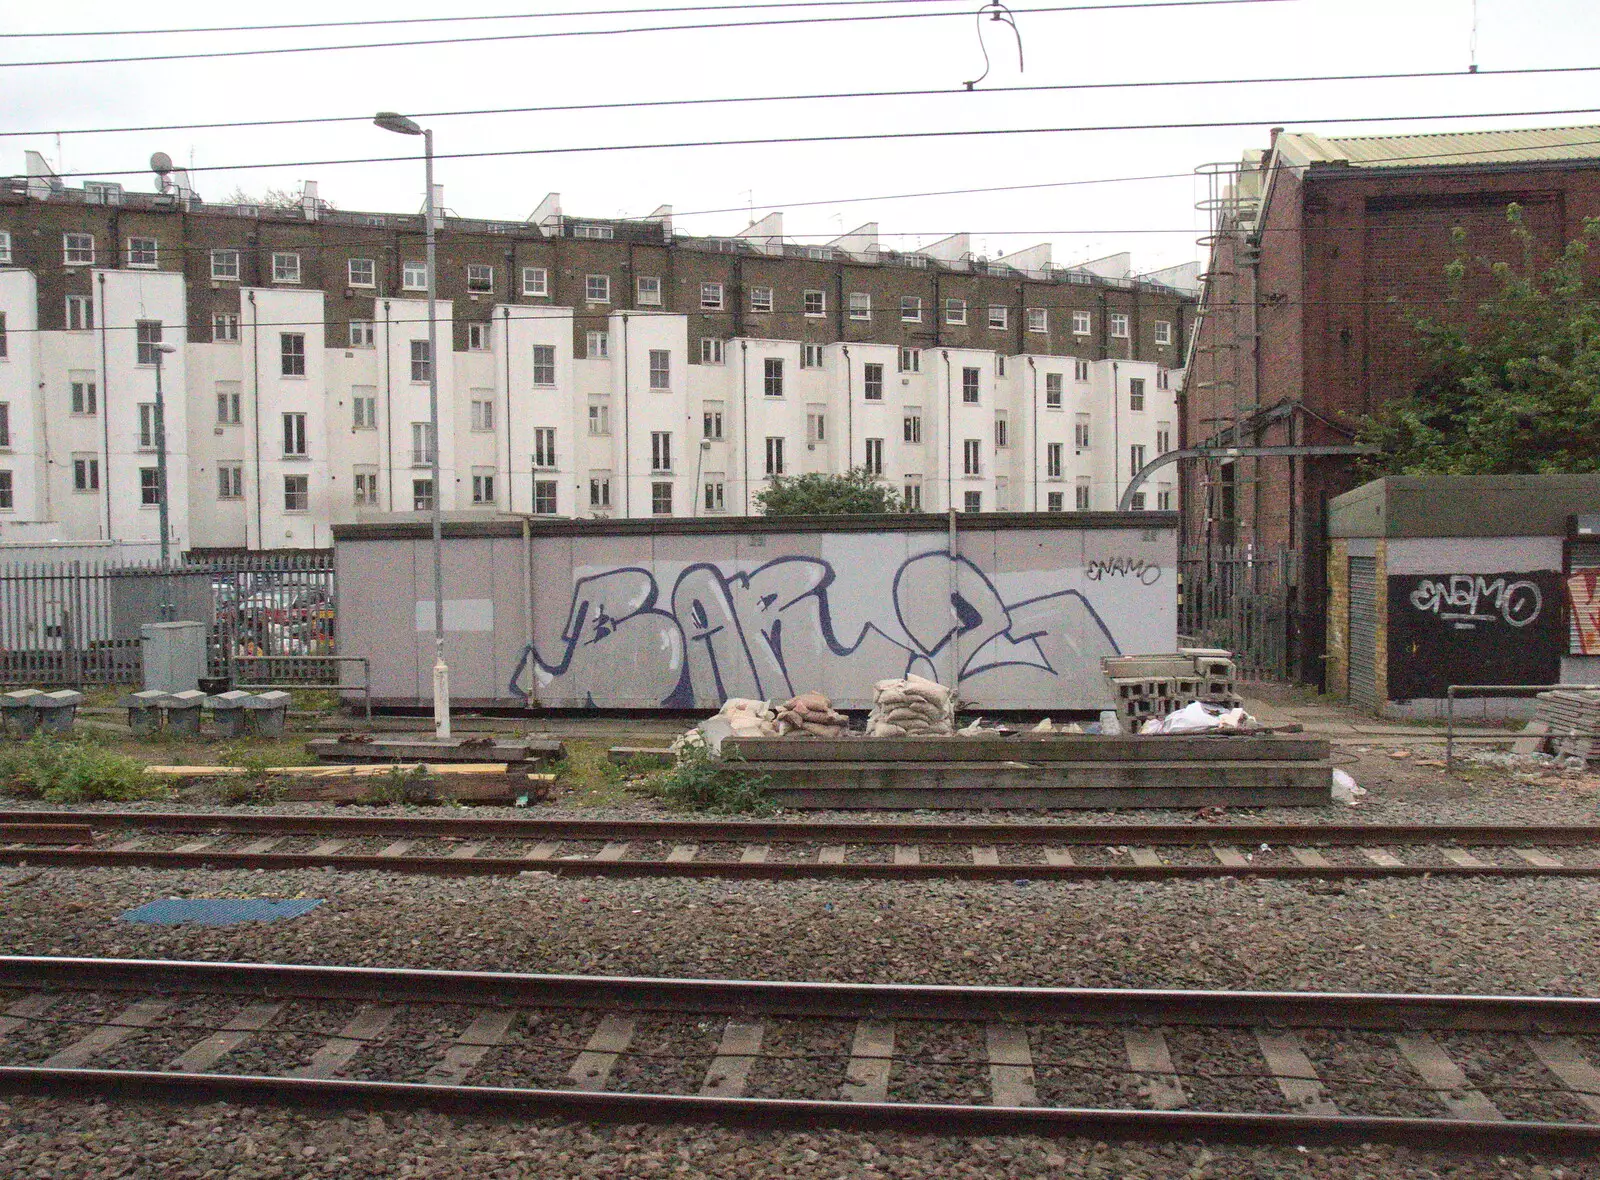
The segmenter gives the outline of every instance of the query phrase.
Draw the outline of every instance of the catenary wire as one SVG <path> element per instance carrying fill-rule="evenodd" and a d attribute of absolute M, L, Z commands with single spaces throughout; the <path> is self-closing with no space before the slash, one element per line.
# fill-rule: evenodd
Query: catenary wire
<path fill-rule="evenodd" d="M 732 30 L 750 28 L 966 17 L 969 13 L 958 8 L 933 12 L 873 13 L 847 16 L 778 18 L 735 22 L 703 22 L 618 28 L 489 34 L 467 37 L 448 37 L 402 41 L 204 51 L 36 61 L 0 61 L 0 69 L 207 60 L 380 49 L 430 47 L 580 37 L 613 36 L 684 31 Z M 1296 3 L 1300 0 L 1131 0 L 1125 3 L 1097 5 L 1065 5 L 1015 10 L 1015 15 L 1181 8 L 1203 8 L 1238 5 Z"/>

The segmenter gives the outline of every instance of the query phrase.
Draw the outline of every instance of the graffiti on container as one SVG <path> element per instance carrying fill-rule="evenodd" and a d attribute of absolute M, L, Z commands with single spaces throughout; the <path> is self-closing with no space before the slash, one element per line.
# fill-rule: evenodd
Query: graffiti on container
<path fill-rule="evenodd" d="M 632 565 L 576 578 L 565 625 L 553 650 L 528 644 L 511 679 L 510 691 L 523 697 L 597 702 L 625 698 L 684 708 L 735 697 L 774 699 L 831 683 L 839 699 L 869 697 L 873 680 L 909 673 L 947 679 L 957 652 L 956 679 L 970 695 L 989 678 L 999 677 L 1013 688 L 1018 677 L 1041 677 L 1061 690 L 1061 678 L 1100 677 L 1099 658 L 1121 652 L 1093 605 L 1077 590 L 1063 590 L 1007 601 L 987 575 L 966 558 L 935 550 L 885 568 L 883 592 L 864 597 L 855 588 L 842 600 L 832 564 L 816 557 L 778 557 L 748 572 L 705 561 L 684 567 L 664 594 L 653 570 Z M 866 601 L 883 603 L 882 610 L 843 634 L 837 617 Z"/>
<path fill-rule="evenodd" d="M 1161 567 L 1145 559 L 1113 558 L 1106 560 L 1093 560 L 1088 563 L 1085 573 L 1087 578 L 1092 581 L 1100 581 L 1104 578 L 1125 576 L 1138 579 L 1143 585 L 1153 585 L 1160 579 L 1162 572 Z"/>
<path fill-rule="evenodd" d="M 1516 628 L 1526 627 L 1539 618 L 1543 605 L 1543 597 L 1539 587 L 1529 580 L 1508 580 L 1505 576 L 1457 574 L 1446 577 L 1424 578 L 1410 594 L 1410 603 L 1418 612 L 1429 613 L 1460 628 L 1470 628 L 1479 623 L 1502 622 Z"/>
<path fill-rule="evenodd" d="M 1571 605 L 1578 648 L 1574 654 L 1589 655 L 1600 655 L 1600 570 L 1591 569 L 1572 572 L 1565 580 Z"/>

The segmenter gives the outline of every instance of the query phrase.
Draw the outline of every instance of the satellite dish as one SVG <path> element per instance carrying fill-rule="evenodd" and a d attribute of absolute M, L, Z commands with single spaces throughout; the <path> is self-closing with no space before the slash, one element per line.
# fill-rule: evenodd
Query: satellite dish
<path fill-rule="evenodd" d="M 150 167 L 156 173 L 163 176 L 172 171 L 174 167 L 172 159 L 167 153 L 158 151 L 153 154 L 150 159 Z"/>

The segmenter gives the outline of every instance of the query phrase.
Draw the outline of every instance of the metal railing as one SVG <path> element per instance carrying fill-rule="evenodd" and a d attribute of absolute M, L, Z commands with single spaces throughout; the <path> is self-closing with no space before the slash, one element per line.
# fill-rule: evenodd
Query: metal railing
<path fill-rule="evenodd" d="M 372 716 L 372 702 L 369 658 L 365 657 L 324 655 L 256 655 L 234 657 L 235 670 L 240 663 L 265 663 L 271 666 L 287 663 L 292 666 L 354 664 L 361 665 L 363 676 L 361 685 L 348 685 L 336 676 L 331 681 L 302 678 L 277 682 L 247 682 L 239 680 L 235 671 L 234 683 L 236 688 L 243 690 L 325 690 L 342 693 L 359 690 L 363 695 L 365 719 L 370 723 Z"/>
<path fill-rule="evenodd" d="M 1451 685 L 1446 688 L 1446 770 L 1454 770 L 1455 722 L 1455 702 L 1458 697 L 1510 696 L 1529 695 L 1552 691 L 1600 691 L 1600 685 L 1560 683 L 1533 685 Z M 1558 736 L 1600 737 L 1600 731 L 1567 731 Z M 1538 736 L 1542 738 L 1547 735 L 1532 735 L 1508 734 L 1505 740 L 1512 740 L 1524 736 Z"/>

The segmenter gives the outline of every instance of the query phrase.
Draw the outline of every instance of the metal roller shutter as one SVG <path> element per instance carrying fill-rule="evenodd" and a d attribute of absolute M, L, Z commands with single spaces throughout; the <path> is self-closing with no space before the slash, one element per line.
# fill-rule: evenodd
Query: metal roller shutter
<path fill-rule="evenodd" d="M 1568 559 L 1569 575 L 1579 575 L 1600 570 L 1600 542 L 1585 542 L 1575 541 L 1570 543 Z M 1569 644 L 1568 653 L 1572 655 L 1591 654 L 1584 651 L 1584 645 L 1580 636 L 1578 610 L 1569 610 Z M 1575 606 L 1578 600 L 1578 591 L 1573 590 Z"/>
<path fill-rule="evenodd" d="M 1349 557 L 1349 696 L 1352 704 L 1367 709 L 1377 709 L 1376 666 L 1376 559 L 1371 557 Z"/>

